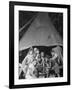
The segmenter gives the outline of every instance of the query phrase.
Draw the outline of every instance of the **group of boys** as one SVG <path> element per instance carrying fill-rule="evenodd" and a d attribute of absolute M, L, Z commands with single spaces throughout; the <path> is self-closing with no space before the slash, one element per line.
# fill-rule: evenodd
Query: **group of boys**
<path fill-rule="evenodd" d="M 20 72 L 23 71 L 24 75 L 24 76 L 26 79 L 37 78 L 41 78 L 56 77 L 60 77 L 60 69 L 61 69 L 63 65 L 60 65 L 60 61 L 58 57 L 57 53 L 56 53 L 53 51 L 51 51 L 51 57 L 48 56 L 50 55 L 45 55 L 44 52 L 40 52 L 38 48 L 32 48 L 32 46 L 29 50 L 29 51 L 26 56 L 22 62 L 23 63 L 18 66 L 20 66 L 20 70 L 19 74 L 20 76 Z"/>

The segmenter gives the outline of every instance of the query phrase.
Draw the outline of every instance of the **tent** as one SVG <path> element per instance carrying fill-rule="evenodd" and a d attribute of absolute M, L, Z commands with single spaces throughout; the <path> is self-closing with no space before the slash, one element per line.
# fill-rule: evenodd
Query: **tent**
<path fill-rule="evenodd" d="M 35 46 L 62 46 L 63 44 L 61 36 L 59 34 L 53 25 L 48 15 L 48 13 L 44 12 L 39 12 L 32 22 L 31 23 L 29 27 L 26 31 L 22 37 L 19 42 L 19 48 L 20 52 L 22 50 L 24 50 L 30 47 Z"/>

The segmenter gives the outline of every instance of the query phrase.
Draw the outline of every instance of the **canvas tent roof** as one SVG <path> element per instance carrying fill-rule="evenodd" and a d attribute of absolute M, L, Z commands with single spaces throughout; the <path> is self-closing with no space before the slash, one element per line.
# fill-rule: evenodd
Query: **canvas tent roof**
<path fill-rule="evenodd" d="M 32 46 L 48 46 L 61 45 L 62 47 L 62 39 L 57 31 L 51 22 L 49 17 L 48 14 L 49 13 L 43 13 L 41 12 L 37 14 L 37 16 L 33 21 L 26 32 L 25 33 L 21 39 L 19 43 L 19 50 L 23 50 L 28 48 Z"/>

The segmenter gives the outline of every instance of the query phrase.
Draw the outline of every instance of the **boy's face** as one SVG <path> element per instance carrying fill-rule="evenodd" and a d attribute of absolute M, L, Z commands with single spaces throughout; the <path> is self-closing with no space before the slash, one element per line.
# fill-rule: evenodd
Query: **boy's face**
<path fill-rule="evenodd" d="M 34 48 L 34 52 L 38 51 L 37 50 L 37 48 Z"/>
<path fill-rule="evenodd" d="M 39 50 L 37 50 L 36 53 L 39 54 Z"/>
<path fill-rule="evenodd" d="M 51 52 L 52 56 L 56 53 L 52 52 Z"/>
<path fill-rule="evenodd" d="M 41 52 L 41 56 L 44 57 L 44 52 Z"/>

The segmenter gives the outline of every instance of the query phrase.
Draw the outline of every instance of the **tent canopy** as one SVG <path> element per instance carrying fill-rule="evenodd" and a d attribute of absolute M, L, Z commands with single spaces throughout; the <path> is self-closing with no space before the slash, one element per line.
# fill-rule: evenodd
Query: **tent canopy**
<path fill-rule="evenodd" d="M 62 43 L 62 39 L 57 31 L 51 22 L 49 17 L 47 12 L 46 14 L 45 12 L 43 13 L 41 12 L 37 14 L 37 18 L 36 16 L 35 18 L 31 24 L 28 29 L 25 33 L 21 39 L 19 43 L 19 50 L 23 50 L 28 48 L 32 46 L 53 46 L 57 45 L 62 46 L 63 44 Z"/>

